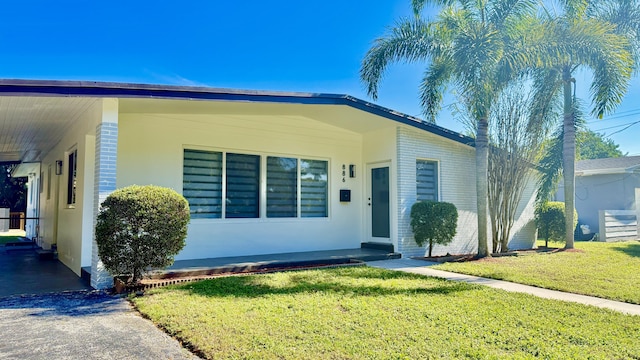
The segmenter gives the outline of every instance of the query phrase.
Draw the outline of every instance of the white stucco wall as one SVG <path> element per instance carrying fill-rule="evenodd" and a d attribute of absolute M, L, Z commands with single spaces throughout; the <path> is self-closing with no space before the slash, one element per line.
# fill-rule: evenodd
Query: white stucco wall
<path fill-rule="evenodd" d="M 362 224 L 363 176 L 359 174 L 354 178 L 346 177 L 342 183 L 342 165 L 354 164 L 362 170 L 362 135 L 307 118 L 292 116 L 272 116 L 251 114 L 215 115 L 120 113 L 117 170 L 117 188 L 133 184 L 153 184 L 169 187 L 182 193 L 183 149 L 191 149 L 236 152 L 260 155 L 288 156 L 329 160 L 329 218 L 318 218 L 268 219 L 264 217 L 257 219 L 195 219 L 190 222 L 186 247 L 175 259 L 186 259 L 351 248 L 359 247 L 362 239 Z M 339 203 L 339 189 L 352 189 L 352 199 L 351 203 Z"/>
<path fill-rule="evenodd" d="M 390 241 L 394 246 L 396 252 L 398 248 L 398 240 L 397 233 L 398 222 L 396 217 L 397 211 L 397 202 L 393 200 L 397 198 L 397 158 L 396 135 L 396 123 L 390 122 L 389 127 L 366 133 L 363 140 L 363 160 L 364 164 L 362 172 L 364 182 L 364 200 L 362 204 L 363 214 L 363 242 L 385 242 L 384 239 L 371 237 L 371 226 L 370 213 L 371 209 L 366 200 L 369 196 L 370 186 L 370 174 L 367 173 L 368 166 L 374 166 L 388 164 L 389 168 L 390 224 Z"/>
<path fill-rule="evenodd" d="M 47 248 L 53 243 L 57 243 L 59 260 L 80 276 L 81 266 L 89 266 L 91 262 L 91 250 L 93 194 L 95 140 L 94 139 L 95 127 L 101 116 L 101 101 L 96 99 L 96 103 L 80 116 L 61 141 L 43 157 L 42 164 L 44 175 L 43 191 L 40 195 L 40 232 L 43 242 L 43 247 Z M 67 181 L 69 173 L 68 164 L 68 153 L 74 148 L 78 150 L 76 202 L 75 206 L 67 206 Z M 55 160 L 63 160 L 63 175 L 55 175 Z M 47 186 L 50 186 L 51 196 L 47 199 Z M 51 178 L 47 175 L 51 165 Z"/>

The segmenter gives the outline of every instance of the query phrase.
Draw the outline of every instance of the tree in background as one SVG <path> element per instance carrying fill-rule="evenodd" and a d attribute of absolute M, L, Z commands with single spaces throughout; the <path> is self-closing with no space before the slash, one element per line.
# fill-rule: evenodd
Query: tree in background
<path fill-rule="evenodd" d="M 14 212 L 26 212 L 26 185 L 28 178 L 24 177 L 18 178 L 12 178 L 11 173 L 18 164 L 16 163 L 0 163 L 0 208 L 9 208 Z"/>
<path fill-rule="evenodd" d="M 604 137 L 604 134 L 597 133 L 588 129 L 579 129 L 576 134 L 576 150 L 577 148 L 576 160 L 596 159 L 605 158 L 613 158 L 625 156 L 619 148 L 619 145 L 615 143 L 612 139 L 608 139 Z"/>
<path fill-rule="evenodd" d="M 462 102 L 475 121 L 475 137 L 478 238 L 478 257 L 489 256 L 487 236 L 488 232 L 488 123 L 491 107 L 502 90 L 524 70 L 540 63 L 541 48 L 530 45 L 541 44 L 541 32 L 536 30 L 538 23 L 534 17 L 537 1 L 533 0 L 458 1 L 412 0 L 412 6 L 415 17 L 411 19 L 402 19 L 383 37 L 376 39 L 363 60 L 360 72 L 361 78 L 372 98 L 377 99 L 378 86 L 389 63 L 402 61 L 413 62 L 425 62 L 427 66 L 420 89 L 421 104 L 428 121 L 434 122 L 449 84 L 455 87 Z M 426 4 L 440 6 L 438 17 L 432 21 L 424 20 L 420 15 Z"/>

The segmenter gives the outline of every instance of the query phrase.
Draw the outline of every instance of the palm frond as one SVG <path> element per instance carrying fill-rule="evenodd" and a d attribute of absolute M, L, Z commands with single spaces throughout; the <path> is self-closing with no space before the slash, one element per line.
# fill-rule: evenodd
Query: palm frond
<path fill-rule="evenodd" d="M 432 29 L 432 25 L 419 19 L 408 20 L 406 19 L 401 21 L 394 27 L 390 29 L 386 35 L 375 40 L 374 44 L 366 54 L 361 65 L 360 75 L 361 79 L 367 88 L 367 93 L 375 99 L 377 98 L 378 86 L 389 63 L 401 61 L 411 62 L 420 61 L 425 61 L 442 52 L 442 47 L 447 45 L 442 40 L 437 37 Z"/>
<path fill-rule="evenodd" d="M 446 58 L 442 57 L 434 60 L 427 70 L 420 85 L 420 103 L 427 121 L 434 123 L 436 122 L 436 117 L 441 108 L 443 96 L 452 77 L 452 66 Z"/>
<path fill-rule="evenodd" d="M 500 28 L 505 27 L 509 22 L 513 23 L 517 23 L 519 19 L 523 18 L 534 11 L 535 7 L 538 2 L 535 0 L 500 0 L 489 3 L 489 22 Z"/>

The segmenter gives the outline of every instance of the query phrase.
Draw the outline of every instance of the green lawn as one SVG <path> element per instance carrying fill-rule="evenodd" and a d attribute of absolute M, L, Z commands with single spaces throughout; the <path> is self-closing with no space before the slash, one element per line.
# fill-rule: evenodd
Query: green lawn
<path fill-rule="evenodd" d="M 22 237 L 16 236 L 0 236 L 0 245 L 3 245 L 10 242 L 20 241 L 20 238 Z"/>
<path fill-rule="evenodd" d="M 447 263 L 433 267 L 437 269 L 505 280 L 552 289 L 600 297 L 637 304 L 640 304 L 640 242 L 635 241 L 616 243 L 588 242 L 575 242 L 577 251 L 563 251 L 552 253 L 539 253 L 525 256 L 492 258 L 476 261 L 456 263 Z M 562 243 L 550 243 L 550 246 L 564 247 Z M 538 242 L 539 247 L 545 242 Z"/>
<path fill-rule="evenodd" d="M 440 358 L 640 358 L 640 316 L 629 316 L 607 310 L 550 300 L 478 286 L 367 267 L 351 267 L 220 278 L 150 291 L 144 296 L 131 299 L 139 311 L 200 355 L 212 359 L 417 359 Z"/>

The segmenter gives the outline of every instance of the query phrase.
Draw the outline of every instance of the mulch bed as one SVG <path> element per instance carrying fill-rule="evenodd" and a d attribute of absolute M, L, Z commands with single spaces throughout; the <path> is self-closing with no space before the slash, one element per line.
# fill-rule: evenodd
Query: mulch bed
<path fill-rule="evenodd" d="M 541 246 L 536 249 L 520 250 L 503 253 L 494 253 L 489 257 L 481 258 L 477 258 L 476 255 L 471 254 L 457 255 L 451 255 L 428 257 L 412 257 L 415 259 L 428 261 L 441 263 L 450 262 L 484 261 L 494 261 L 501 257 L 512 256 L 524 256 L 539 253 L 549 253 L 568 252 L 583 253 L 585 250 L 577 249 L 567 249 Z"/>

